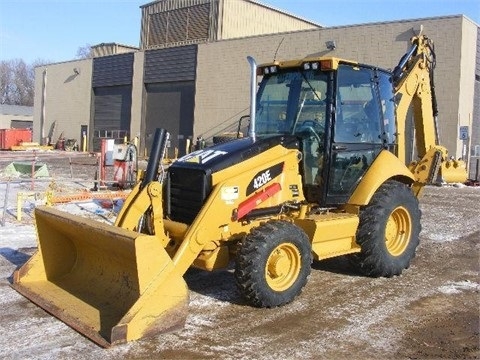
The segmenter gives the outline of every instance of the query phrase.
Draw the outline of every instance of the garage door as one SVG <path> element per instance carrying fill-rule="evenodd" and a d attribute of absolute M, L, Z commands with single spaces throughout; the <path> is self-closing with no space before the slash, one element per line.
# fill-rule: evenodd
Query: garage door
<path fill-rule="evenodd" d="M 112 138 L 122 141 L 125 136 L 129 137 L 132 97 L 131 99 L 132 89 L 131 85 L 126 86 L 121 86 L 98 88 L 94 89 L 94 122 L 93 126 L 94 134 L 94 151 L 99 151 L 100 138 Z"/>
<path fill-rule="evenodd" d="M 164 128 L 171 134 L 170 140 L 169 155 L 172 158 L 176 147 L 180 155 L 186 154 L 187 138 L 192 137 L 193 131 L 194 91 L 194 81 L 190 82 L 182 82 L 155 84 L 147 84 L 147 94 L 145 143 L 148 152 L 151 148 L 154 132 L 157 127 Z"/>
<path fill-rule="evenodd" d="M 94 58 L 93 69 L 93 76 L 92 81 L 94 97 L 93 122 L 93 147 L 94 151 L 99 151 L 102 138 L 116 139 L 116 142 L 122 142 L 125 136 L 129 138 L 132 98 L 132 87 L 133 65 L 134 57 L 132 53 L 117 55 Z"/>
<path fill-rule="evenodd" d="M 171 134 L 169 154 L 172 158 L 176 147 L 180 156 L 186 153 L 187 139 L 192 137 L 193 133 L 194 100 L 195 90 L 196 59 L 197 49 L 196 44 L 180 47 L 147 51 L 145 55 L 144 79 L 147 96 L 146 100 L 145 123 L 143 129 L 144 141 L 147 151 L 150 151 L 152 139 L 156 127 L 163 127 Z"/>

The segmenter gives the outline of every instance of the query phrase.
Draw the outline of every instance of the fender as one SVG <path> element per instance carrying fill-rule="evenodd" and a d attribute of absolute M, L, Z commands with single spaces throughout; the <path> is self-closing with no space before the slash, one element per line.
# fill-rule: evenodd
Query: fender
<path fill-rule="evenodd" d="M 405 165 L 392 153 L 386 150 L 382 150 L 369 168 L 347 203 L 351 205 L 367 205 L 376 191 L 383 183 L 389 179 L 394 178 L 407 184 L 411 184 L 414 183 L 415 179 L 413 175 Z"/>

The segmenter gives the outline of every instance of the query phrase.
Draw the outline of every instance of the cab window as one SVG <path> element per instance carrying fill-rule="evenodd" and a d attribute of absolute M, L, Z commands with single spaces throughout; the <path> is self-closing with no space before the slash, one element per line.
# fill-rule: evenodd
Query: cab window
<path fill-rule="evenodd" d="M 337 96 L 336 119 L 334 141 L 342 143 L 382 143 L 380 124 L 380 105 L 375 94 L 375 90 L 373 86 L 373 71 L 369 69 L 356 68 L 349 66 L 340 66 L 338 73 Z"/>

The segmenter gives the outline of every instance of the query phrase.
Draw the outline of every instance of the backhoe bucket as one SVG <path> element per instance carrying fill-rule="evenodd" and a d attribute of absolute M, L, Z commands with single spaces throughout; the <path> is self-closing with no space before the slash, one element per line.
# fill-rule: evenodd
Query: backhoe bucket
<path fill-rule="evenodd" d="M 186 319 L 188 302 L 188 290 L 185 281 L 175 268 L 171 259 L 162 246 L 159 239 L 153 236 L 138 233 L 45 207 L 36 207 L 35 214 L 39 248 L 29 261 L 14 273 L 13 288 L 38 305 L 93 341 L 104 347 L 183 327 Z"/>
<path fill-rule="evenodd" d="M 441 181 L 448 183 L 465 183 L 467 180 L 467 174 L 466 163 L 461 160 L 449 160 L 442 163 L 440 173 Z"/>

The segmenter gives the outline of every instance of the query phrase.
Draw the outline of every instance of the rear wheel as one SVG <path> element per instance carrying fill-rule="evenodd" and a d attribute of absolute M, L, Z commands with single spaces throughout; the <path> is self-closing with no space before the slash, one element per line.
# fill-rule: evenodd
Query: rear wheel
<path fill-rule="evenodd" d="M 280 306 L 290 302 L 299 294 L 306 283 L 310 273 L 312 260 L 310 241 L 304 231 L 297 226 L 285 221 L 272 220 L 252 230 L 245 238 L 241 244 L 237 256 L 235 272 L 235 276 L 239 290 L 250 304 L 259 307 L 271 307 Z"/>
<path fill-rule="evenodd" d="M 409 187 L 402 183 L 395 181 L 388 181 L 377 190 L 370 203 L 360 211 L 360 224 L 357 233 L 357 242 L 361 247 L 361 252 L 352 256 L 353 262 L 362 273 L 369 276 L 378 277 L 382 276 L 389 277 L 396 275 L 400 275 L 403 270 L 409 267 L 411 261 L 414 257 L 416 249 L 419 243 L 419 235 L 421 228 L 420 220 L 421 214 L 417 199 Z"/>

